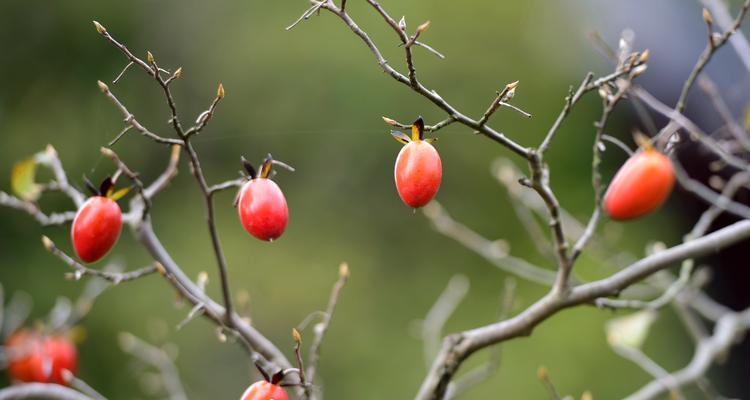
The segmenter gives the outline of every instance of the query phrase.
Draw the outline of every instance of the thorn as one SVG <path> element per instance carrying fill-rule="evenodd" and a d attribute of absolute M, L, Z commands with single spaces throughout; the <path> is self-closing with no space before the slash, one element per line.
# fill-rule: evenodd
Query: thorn
<path fill-rule="evenodd" d="M 102 35 L 105 35 L 107 32 L 106 28 L 97 21 L 95 20 L 94 19 L 93 23 L 98 33 Z"/>

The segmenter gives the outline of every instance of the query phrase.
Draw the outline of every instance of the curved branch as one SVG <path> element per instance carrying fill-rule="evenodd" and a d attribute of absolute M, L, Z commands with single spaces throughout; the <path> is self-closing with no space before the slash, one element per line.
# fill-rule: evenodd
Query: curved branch
<path fill-rule="evenodd" d="M 67 387 L 56 384 L 32 383 L 24 384 L 11 386 L 0 390 L 0 400 L 40 399 L 55 400 L 93 400 L 93 399 Z"/>
<path fill-rule="evenodd" d="M 592 302 L 599 297 L 614 296 L 627 287 L 660 270 L 667 268 L 680 261 L 709 254 L 750 238 L 750 220 L 743 220 L 700 238 L 673 247 L 645 258 L 606 278 L 572 288 L 567 296 L 562 296 L 556 292 L 549 293 L 520 314 L 508 320 L 456 334 L 446 338 L 441 351 L 424 381 L 416 398 L 420 400 L 438 400 L 443 398 L 446 389 L 462 362 L 472 354 L 485 347 L 517 337 L 529 335 L 538 324 L 562 310 L 571 307 Z"/>

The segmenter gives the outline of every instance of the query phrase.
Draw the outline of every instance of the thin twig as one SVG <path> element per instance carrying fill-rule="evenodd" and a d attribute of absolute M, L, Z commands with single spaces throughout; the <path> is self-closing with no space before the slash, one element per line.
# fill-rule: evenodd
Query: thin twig
<path fill-rule="evenodd" d="M 177 370 L 171 357 L 162 349 L 154 346 L 140 339 L 129 333 L 124 332 L 119 335 L 119 340 L 120 346 L 123 351 L 132 355 L 143 362 L 156 368 L 159 372 L 164 382 L 165 388 L 170 400 L 187 400 L 187 396 L 185 392 Z"/>
<path fill-rule="evenodd" d="M 60 259 L 74 270 L 73 280 L 78 280 L 84 276 L 94 276 L 111 282 L 114 284 L 118 284 L 122 282 L 131 281 L 157 272 L 156 266 L 150 266 L 124 273 L 118 273 L 110 272 L 89 268 L 81 264 L 55 246 L 54 242 L 46 236 L 42 236 L 42 242 L 46 250 Z"/>
<path fill-rule="evenodd" d="M 304 387 L 305 395 L 309 398 L 312 393 L 312 385 L 315 381 L 315 377 L 317 366 L 320 356 L 320 348 L 325 335 L 328 330 L 342 290 L 349 278 L 350 274 L 348 264 L 342 263 L 339 268 L 339 277 L 332 290 L 326 310 L 321 322 L 315 328 L 315 332 L 313 341 L 309 351 L 306 374 L 307 379 L 310 385 Z"/>

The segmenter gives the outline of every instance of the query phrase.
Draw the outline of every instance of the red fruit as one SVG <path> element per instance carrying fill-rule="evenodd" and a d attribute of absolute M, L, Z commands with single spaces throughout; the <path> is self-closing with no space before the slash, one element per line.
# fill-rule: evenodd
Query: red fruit
<path fill-rule="evenodd" d="M 440 157 L 437 151 L 431 144 L 432 139 L 423 139 L 424 124 L 421 116 L 412 126 L 412 137 L 410 138 L 401 132 L 393 131 L 392 134 L 396 140 L 405 144 L 399 153 L 395 164 L 394 173 L 396 186 L 399 196 L 405 204 L 413 208 L 418 208 L 424 206 L 435 196 L 439 189 L 442 177 L 442 165 Z"/>
<path fill-rule="evenodd" d="M 263 162 L 260 175 L 256 176 L 254 169 L 243 160 L 251 178 L 239 191 L 237 202 L 238 213 L 241 222 L 246 231 L 258 239 L 266 241 L 272 241 L 280 237 L 284 232 L 288 222 L 288 209 L 285 197 L 277 184 L 268 178 L 273 160 L 269 157 Z"/>
<path fill-rule="evenodd" d="M 675 179 L 672 164 L 669 158 L 648 145 L 644 150 L 632 156 L 619 170 L 609 186 L 604 199 L 604 209 L 611 218 L 617 220 L 625 220 L 637 218 L 653 211 L 665 202 L 671 192 Z"/>
<path fill-rule="evenodd" d="M 103 196 L 94 196 L 87 200 L 78 211 L 72 224 L 71 233 L 74 248 L 79 258 L 83 261 L 89 263 L 95 262 L 102 258 L 115 244 L 120 234 L 122 221 L 120 208 L 114 200 Z"/>
<path fill-rule="evenodd" d="M 240 400 L 288 400 L 288 396 L 282 387 L 264 380 L 263 381 L 259 381 L 253 384 L 245 391 Z"/>
<path fill-rule="evenodd" d="M 46 336 L 26 330 L 21 330 L 11 336 L 6 343 L 6 352 L 9 361 L 8 368 L 8 373 L 11 379 L 24 382 L 32 382 L 66 384 L 62 376 L 62 371 L 67 370 L 75 374 L 77 367 L 77 351 L 74 344 L 66 336 Z"/>

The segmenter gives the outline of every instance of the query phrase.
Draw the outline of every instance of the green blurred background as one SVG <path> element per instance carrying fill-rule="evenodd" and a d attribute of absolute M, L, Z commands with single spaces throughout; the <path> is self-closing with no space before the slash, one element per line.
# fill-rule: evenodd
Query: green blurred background
<path fill-rule="evenodd" d="M 444 117 L 440 111 L 382 73 L 363 44 L 332 15 L 323 14 L 287 33 L 284 29 L 308 4 L 304 1 L 206 1 L 51 2 L 5 0 L 0 6 L 5 23 L 0 24 L 0 188 L 8 190 L 12 163 L 53 143 L 71 178 L 79 185 L 83 174 L 99 180 L 114 170 L 98 151 L 122 129 L 121 116 L 96 88 L 96 80 L 111 81 L 126 63 L 119 52 L 99 37 L 90 21 L 96 19 L 139 56 L 150 50 L 164 68 L 183 67 L 183 78 L 172 86 L 185 124 L 206 108 L 222 81 L 227 95 L 205 132 L 195 139 L 210 183 L 236 177 L 241 154 L 258 162 L 268 152 L 298 168 L 296 173 L 280 171 L 276 179 L 285 192 L 290 206 L 290 224 L 283 238 L 272 244 L 262 243 L 248 236 L 237 221 L 230 192 L 217 196 L 217 225 L 226 251 L 234 294 L 247 290 L 251 301 L 244 311 L 256 326 L 292 357 L 290 330 L 311 312 L 324 308 L 340 262 L 348 261 L 352 274 L 325 342 L 320 369 L 326 396 L 332 399 L 410 398 L 416 391 L 426 370 L 420 339 L 414 335 L 414 322 L 423 317 L 453 274 L 467 275 L 472 289 L 446 327 L 449 332 L 491 323 L 507 275 L 455 242 L 432 231 L 426 218 L 402 205 L 392 184 L 392 167 L 400 146 L 390 138 L 381 114 L 406 122 L 421 114 L 431 124 Z M 442 61 L 420 49 L 415 50 L 420 79 L 471 116 L 480 116 L 499 87 L 520 79 L 515 103 L 535 115 L 529 121 L 504 108 L 493 119 L 493 124 L 526 146 L 538 143 L 558 113 L 569 86 L 578 83 L 588 69 L 604 75 L 610 70 L 585 36 L 601 18 L 586 12 L 588 2 L 382 1 L 393 16 L 406 15 L 411 30 L 428 18 L 433 25 L 423 38 L 448 56 Z M 175 308 L 175 292 L 157 276 L 108 289 L 83 324 L 89 337 L 81 346 L 80 376 L 110 398 L 149 398 L 136 383 L 142 378 L 117 345 L 117 332 L 128 331 L 155 343 L 174 342 L 180 349 L 177 365 L 191 398 L 236 399 L 256 375 L 238 344 L 218 342 L 212 325 L 200 319 L 175 332 L 189 308 Z M 505 343 L 501 368 L 495 376 L 467 394 L 468 399 L 510 399 L 545 398 L 546 392 L 535 376 L 538 366 L 546 366 L 560 391 L 578 396 L 587 389 L 600 399 L 618 398 L 646 383 L 647 375 L 610 351 L 602 325 L 613 313 L 585 307 L 561 313 L 537 329 L 532 337 Z M 489 165 L 498 156 L 511 157 L 508 151 L 456 125 L 438 132 L 445 177 L 437 200 L 455 217 L 489 239 L 507 239 L 513 254 L 552 269 L 552 262 L 539 255 L 515 217 L 504 191 L 489 174 Z M 28 215 L 1 208 L 0 279 L 7 292 L 25 291 L 34 295 L 33 317 L 43 318 L 58 296 L 78 297 L 84 283 L 63 280 L 64 264 L 43 250 L 38 237 L 48 235 L 69 252 L 68 227 L 40 228 Z M 166 246 L 190 277 L 207 270 L 211 278 L 208 291 L 218 299 L 218 279 L 196 184 L 183 161 L 178 178 L 153 204 L 154 226 Z M 553 184 L 563 205 L 574 215 L 585 219 L 592 208 L 589 172 L 593 121 L 599 117 L 600 101 L 593 94 L 566 123 L 550 153 Z M 112 90 L 143 123 L 162 135 L 168 135 L 167 110 L 158 87 L 141 72 L 132 68 Z M 643 221 L 609 227 L 620 231 L 618 248 L 640 254 L 651 239 L 675 243 L 683 226 L 668 209 Z M 667 309 L 646 344 L 646 350 L 669 370 L 681 366 L 691 356 L 691 345 Z M 147 181 L 157 175 L 166 163 L 168 151 L 131 132 L 113 149 Z M 402 52 L 385 24 L 364 2 L 350 0 L 349 12 L 376 40 L 393 66 L 403 70 Z M 107 260 L 123 260 L 130 269 L 148 264 L 148 256 L 126 231 Z M 519 281 L 516 312 L 543 295 L 544 287 Z M 616 114 L 609 132 L 627 138 L 633 125 L 627 110 Z M 586 256 L 578 268 L 579 277 L 592 280 L 608 271 Z M 48 210 L 68 210 L 68 199 L 53 194 L 41 204 Z M 605 170 L 608 177 L 624 157 L 616 151 L 607 151 Z M 467 366 L 485 360 L 486 352 L 475 355 Z M 683 7 L 699 16 L 697 4 Z M 703 30 L 698 16 L 690 27 Z M 676 17 L 663 27 L 684 22 Z"/>

